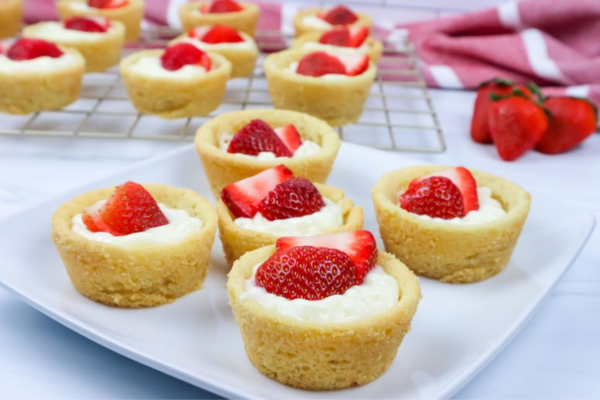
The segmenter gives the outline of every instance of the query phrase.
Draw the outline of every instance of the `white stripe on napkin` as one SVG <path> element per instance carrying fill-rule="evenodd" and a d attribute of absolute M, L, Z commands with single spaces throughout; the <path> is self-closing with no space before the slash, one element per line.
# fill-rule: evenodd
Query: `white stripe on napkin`
<path fill-rule="evenodd" d="M 569 82 L 563 75 L 553 60 L 549 57 L 547 49 L 546 43 L 541 32 L 536 29 L 530 28 L 520 32 L 529 63 L 532 69 L 538 76 L 565 84 L 569 84 Z"/>
<path fill-rule="evenodd" d="M 428 67 L 431 74 L 441 88 L 455 89 L 464 87 L 460 80 L 454 71 L 449 66 L 443 65 L 429 65 Z"/>

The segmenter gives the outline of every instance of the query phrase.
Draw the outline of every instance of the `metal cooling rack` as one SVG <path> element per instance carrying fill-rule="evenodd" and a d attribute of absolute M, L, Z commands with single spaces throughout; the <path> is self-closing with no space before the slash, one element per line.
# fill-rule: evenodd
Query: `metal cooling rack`
<path fill-rule="evenodd" d="M 261 51 L 253 76 L 229 81 L 223 104 L 209 116 L 175 120 L 164 120 L 154 116 L 139 114 L 130 103 L 123 83 L 116 67 L 100 74 L 87 74 L 84 78 L 80 100 L 61 110 L 37 113 L 26 116 L 1 116 L 0 134 L 16 136 L 62 136 L 106 138 L 167 140 L 192 140 L 198 127 L 211 118 L 222 113 L 241 109 L 271 107 L 265 75 L 262 69 L 265 53 L 284 49 L 292 38 L 277 32 L 262 31 L 257 33 L 256 39 Z M 417 66 L 417 60 L 410 46 L 400 43 L 386 42 L 383 56 L 379 62 L 378 75 L 365 106 L 364 112 L 359 122 L 337 129 L 343 140 L 386 150 L 413 152 L 443 152 L 446 148 L 445 140 L 423 78 Z M 168 41 L 180 32 L 169 28 L 154 28 L 145 31 L 135 49 L 125 49 L 124 54 L 144 49 L 165 47 Z"/>

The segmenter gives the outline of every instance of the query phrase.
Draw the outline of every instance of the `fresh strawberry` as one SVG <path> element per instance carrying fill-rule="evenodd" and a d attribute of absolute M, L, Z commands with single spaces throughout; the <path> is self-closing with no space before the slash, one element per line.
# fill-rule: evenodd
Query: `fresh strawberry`
<path fill-rule="evenodd" d="M 433 218 L 451 219 L 464 217 L 465 214 L 464 209 L 463 199 L 459 189 L 451 180 L 445 177 L 435 176 L 410 184 L 408 189 L 400 196 L 400 207 L 405 210 L 418 215 L 427 215 Z"/>
<path fill-rule="evenodd" d="M 365 41 L 368 37 L 370 33 L 369 28 L 364 26 L 356 26 L 351 28 L 350 29 L 350 42 L 349 47 L 357 48 L 361 46 Z"/>
<path fill-rule="evenodd" d="M 94 33 L 103 33 L 107 31 L 110 27 L 110 23 L 108 19 L 100 17 L 74 17 L 64 21 L 64 27 L 67 29 L 87 32 Z"/>
<path fill-rule="evenodd" d="M 260 119 L 256 119 L 247 124 L 236 133 L 229 144 L 227 151 L 230 153 L 240 153 L 248 155 L 257 155 L 263 152 L 270 152 L 274 153 L 276 157 L 292 157 L 293 153 L 291 152 L 268 124 Z"/>
<path fill-rule="evenodd" d="M 368 69 L 370 60 L 369 56 L 365 54 L 339 54 L 338 56 L 340 60 L 345 67 L 346 75 L 351 76 L 359 75 Z"/>
<path fill-rule="evenodd" d="M 544 106 L 549 110 L 550 114 L 548 128 L 542 138 L 537 144 L 535 148 L 536 150 L 546 154 L 557 154 L 568 150 L 578 145 L 588 137 L 596 130 L 598 123 L 598 111 L 595 105 L 587 99 L 568 97 L 553 97 L 548 99 L 544 102 Z"/>
<path fill-rule="evenodd" d="M 188 33 L 188 37 L 192 38 L 196 38 L 200 40 L 210 29 L 210 26 L 199 26 L 192 28 Z"/>
<path fill-rule="evenodd" d="M 188 43 L 179 43 L 166 48 L 161 58 L 161 61 L 163 68 L 173 71 L 178 70 L 187 65 L 197 65 L 206 69 L 206 71 L 210 71 L 211 67 L 211 61 L 208 55 L 193 45 Z"/>
<path fill-rule="evenodd" d="M 207 13 L 222 13 L 237 12 L 243 9 L 238 3 L 232 0 L 213 0 L 208 6 L 201 10 L 202 12 Z"/>
<path fill-rule="evenodd" d="M 328 74 L 346 74 L 346 69 L 338 57 L 330 55 L 325 52 L 314 52 L 306 55 L 300 60 L 296 72 L 299 74 L 308 76 L 319 77 Z"/>
<path fill-rule="evenodd" d="M 357 15 L 353 13 L 350 9 L 342 5 L 337 5 L 337 6 L 327 11 L 322 15 L 318 16 L 327 22 L 332 25 L 345 25 L 352 24 L 358 20 Z"/>
<path fill-rule="evenodd" d="M 279 184 L 271 191 L 266 196 L 258 205 L 258 209 L 262 216 L 271 221 L 305 216 L 315 213 L 325 206 L 323 198 L 317 188 L 308 180 L 304 178 L 291 178 Z"/>
<path fill-rule="evenodd" d="M 286 126 L 274 129 L 275 133 L 293 154 L 302 144 L 302 140 L 297 130 L 293 124 L 291 124 Z"/>
<path fill-rule="evenodd" d="M 88 0 L 88 6 L 94 8 L 103 9 L 107 9 L 120 8 L 125 6 L 129 4 L 128 0 Z"/>
<path fill-rule="evenodd" d="M 255 276 L 256 284 L 264 288 L 268 292 L 291 300 L 295 299 L 320 300 L 336 294 L 343 294 L 346 290 L 355 285 L 356 279 L 356 268 L 348 255 L 341 251 L 334 249 L 303 246 L 277 251 L 257 269 Z"/>
<path fill-rule="evenodd" d="M 473 176 L 469 170 L 463 167 L 457 167 L 446 170 L 440 171 L 421 177 L 415 179 L 409 184 L 409 188 L 414 184 L 416 184 L 425 179 L 436 176 L 444 177 L 450 179 L 454 185 L 458 188 L 462 196 L 464 208 L 464 213 L 465 215 L 471 211 L 479 209 L 478 195 L 477 190 L 477 184 Z"/>
<path fill-rule="evenodd" d="M 358 231 L 337 233 L 307 237 L 282 237 L 277 240 L 276 245 L 276 250 L 281 250 L 301 246 L 311 246 L 323 248 L 330 248 L 342 251 L 350 257 L 356 267 L 356 272 L 357 284 L 361 284 L 369 271 L 376 265 L 378 253 L 375 239 L 371 232 L 363 230 Z"/>
<path fill-rule="evenodd" d="M 332 45 L 337 46 L 346 47 L 350 47 L 350 29 L 346 27 L 342 27 L 333 29 L 322 34 L 319 40 L 319 43 Z"/>
<path fill-rule="evenodd" d="M 22 38 L 14 42 L 5 55 L 10 59 L 18 61 L 33 59 L 46 56 L 53 58 L 59 58 L 63 53 L 55 44 L 41 39 Z"/>
<path fill-rule="evenodd" d="M 513 161 L 520 157 L 526 152 L 536 146 L 543 136 L 548 126 L 548 116 L 540 106 L 530 99 L 517 95 L 497 100 L 491 109 L 489 121 L 489 129 L 498 152 L 501 158 L 506 161 Z"/>
<path fill-rule="evenodd" d="M 238 31 L 230 27 L 222 25 L 215 25 L 208 30 L 201 38 L 201 41 L 212 44 L 225 43 L 236 43 L 244 41 L 243 37 L 238 33 Z"/>
<path fill-rule="evenodd" d="M 129 181 L 124 184 L 116 188 L 112 196 L 111 196 L 102 207 L 92 206 L 85 211 L 82 218 L 87 227 L 92 231 L 101 231 L 110 233 L 115 236 L 121 236 L 145 231 L 151 228 L 168 224 L 169 222 L 150 193 L 142 186 L 136 183 Z"/>
<path fill-rule="evenodd" d="M 479 87 L 475 103 L 471 125 L 471 136 L 474 141 L 478 143 L 487 144 L 492 143 L 492 139 L 488 125 L 490 111 L 494 102 L 490 95 L 503 96 L 507 96 L 512 94 L 514 89 L 516 88 L 523 92 L 526 96 L 532 96 L 531 92 L 525 85 L 516 85 L 511 81 L 507 79 L 501 79 L 497 78 L 481 83 Z"/>
<path fill-rule="evenodd" d="M 293 172 L 283 165 L 280 165 L 261 172 L 253 176 L 228 185 L 221 192 L 221 198 L 228 207 L 231 213 L 237 218 L 243 217 L 248 218 L 252 218 L 258 211 L 258 205 L 267 195 L 271 191 L 279 184 L 293 177 Z"/>

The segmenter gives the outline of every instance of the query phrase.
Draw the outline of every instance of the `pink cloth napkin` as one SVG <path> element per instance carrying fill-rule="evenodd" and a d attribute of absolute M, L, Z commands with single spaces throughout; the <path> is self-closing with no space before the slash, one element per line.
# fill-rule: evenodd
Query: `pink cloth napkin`
<path fill-rule="evenodd" d="M 495 77 L 507 77 L 517 82 L 533 81 L 543 86 L 546 94 L 562 95 L 587 96 L 600 105 L 600 0 L 529 0 L 516 3 L 504 3 L 497 8 L 430 21 L 395 26 L 407 31 L 409 40 L 413 42 L 427 82 L 429 86 L 447 88 L 476 88 L 480 82 Z"/>

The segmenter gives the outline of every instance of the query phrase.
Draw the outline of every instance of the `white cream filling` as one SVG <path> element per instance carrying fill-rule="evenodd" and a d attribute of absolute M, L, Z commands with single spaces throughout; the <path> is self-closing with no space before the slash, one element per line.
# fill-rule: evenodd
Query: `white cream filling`
<path fill-rule="evenodd" d="M 332 25 L 323 19 L 314 14 L 312 14 L 304 17 L 301 21 L 302 25 L 304 25 L 308 27 L 316 29 L 323 30 L 329 29 L 333 27 L 333 25 Z"/>
<path fill-rule="evenodd" d="M 347 54 L 354 54 L 358 53 L 365 54 L 369 52 L 369 47 L 365 40 L 365 42 L 357 48 L 353 47 L 336 46 L 329 44 L 325 44 L 318 42 L 308 42 L 304 43 L 303 48 L 309 49 L 326 51 L 331 52 L 337 52 Z"/>
<path fill-rule="evenodd" d="M 309 140 L 304 140 L 301 145 L 297 148 L 292 157 L 305 157 L 317 154 L 322 151 L 321 146 Z M 269 160 L 286 159 L 290 157 L 276 157 L 273 152 L 260 152 L 257 156 L 238 153 L 233 153 L 237 156 L 244 157 L 260 161 Z M 224 133 L 219 136 L 219 148 L 223 151 L 227 152 L 228 147 L 234 135 Z"/>
<path fill-rule="evenodd" d="M 190 235 L 201 230 L 203 226 L 202 220 L 191 216 L 185 210 L 177 209 L 172 209 L 163 204 L 159 203 L 157 204 L 166 217 L 169 222 L 167 225 L 151 228 L 145 231 L 122 236 L 114 236 L 107 232 L 91 232 L 83 222 L 81 213 L 76 215 L 72 219 L 72 231 L 90 240 L 111 244 L 123 248 L 135 248 L 162 245 L 167 245 L 179 243 L 185 239 Z M 103 200 L 93 205 L 99 208 L 107 201 Z"/>
<path fill-rule="evenodd" d="M 343 74 L 325 74 L 318 77 L 314 77 L 312 78 L 316 78 L 328 80 L 339 80 L 350 79 L 354 77 Z M 299 62 L 292 62 L 285 70 L 291 73 L 297 74 L 297 70 Z"/>
<path fill-rule="evenodd" d="M 55 41 L 69 43 L 84 41 L 88 41 L 92 42 L 100 40 L 105 35 L 115 30 L 111 27 L 105 32 L 88 32 L 70 29 L 65 28 L 62 23 L 46 23 L 39 28 L 35 33 L 33 37 L 51 41 Z"/>
<path fill-rule="evenodd" d="M 256 45 L 253 42 L 245 40 L 243 42 L 229 43 L 219 43 L 215 44 L 207 43 L 202 41 L 197 38 L 186 37 L 181 41 L 193 45 L 201 50 L 206 51 L 224 49 L 249 50 L 256 49 Z"/>
<path fill-rule="evenodd" d="M 136 62 L 129 67 L 131 72 L 133 73 L 151 78 L 163 78 L 186 79 L 206 73 L 206 69 L 199 65 L 186 65 L 179 69 L 174 71 L 168 70 L 163 67 L 159 56 L 145 56 L 147 57 L 142 57 Z"/>
<path fill-rule="evenodd" d="M 77 59 L 71 54 L 67 53 L 63 53 L 60 57 L 54 58 L 46 56 L 36 58 L 29 60 L 23 60 L 19 61 L 10 59 L 5 55 L 0 54 L 0 72 L 5 73 L 17 73 L 30 72 L 39 73 L 59 71 L 77 64 Z"/>
<path fill-rule="evenodd" d="M 341 204 L 332 201 L 324 197 L 325 206 L 318 211 L 312 214 L 298 217 L 271 221 L 267 219 L 259 212 L 252 218 L 236 218 L 233 222 L 242 228 L 278 236 L 311 236 L 316 235 L 339 228 L 343 226 L 343 210 Z"/>
<path fill-rule="evenodd" d="M 291 300 L 269 293 L 262 287 L 256 285 L 255 278 L 256 271 L 260 265 L 255 266 L 252 276 L 246 280 L 246 291 L 240 295 L 240 302 L 251 300 L 256 302 L 266 310 L 290 317 L 300 321 L 305 321 L 327 323 L 336 323 L 354 321 L 369 317 L 386 311 L 399 302 L 399 288 L 396 280 L 385 272 L 381 266 L 377 265 L 366 275 L 362 284 L 350 288 L 340 295 L 333 295 L 323 299 L 313 301 L 302 299 Z"/>

